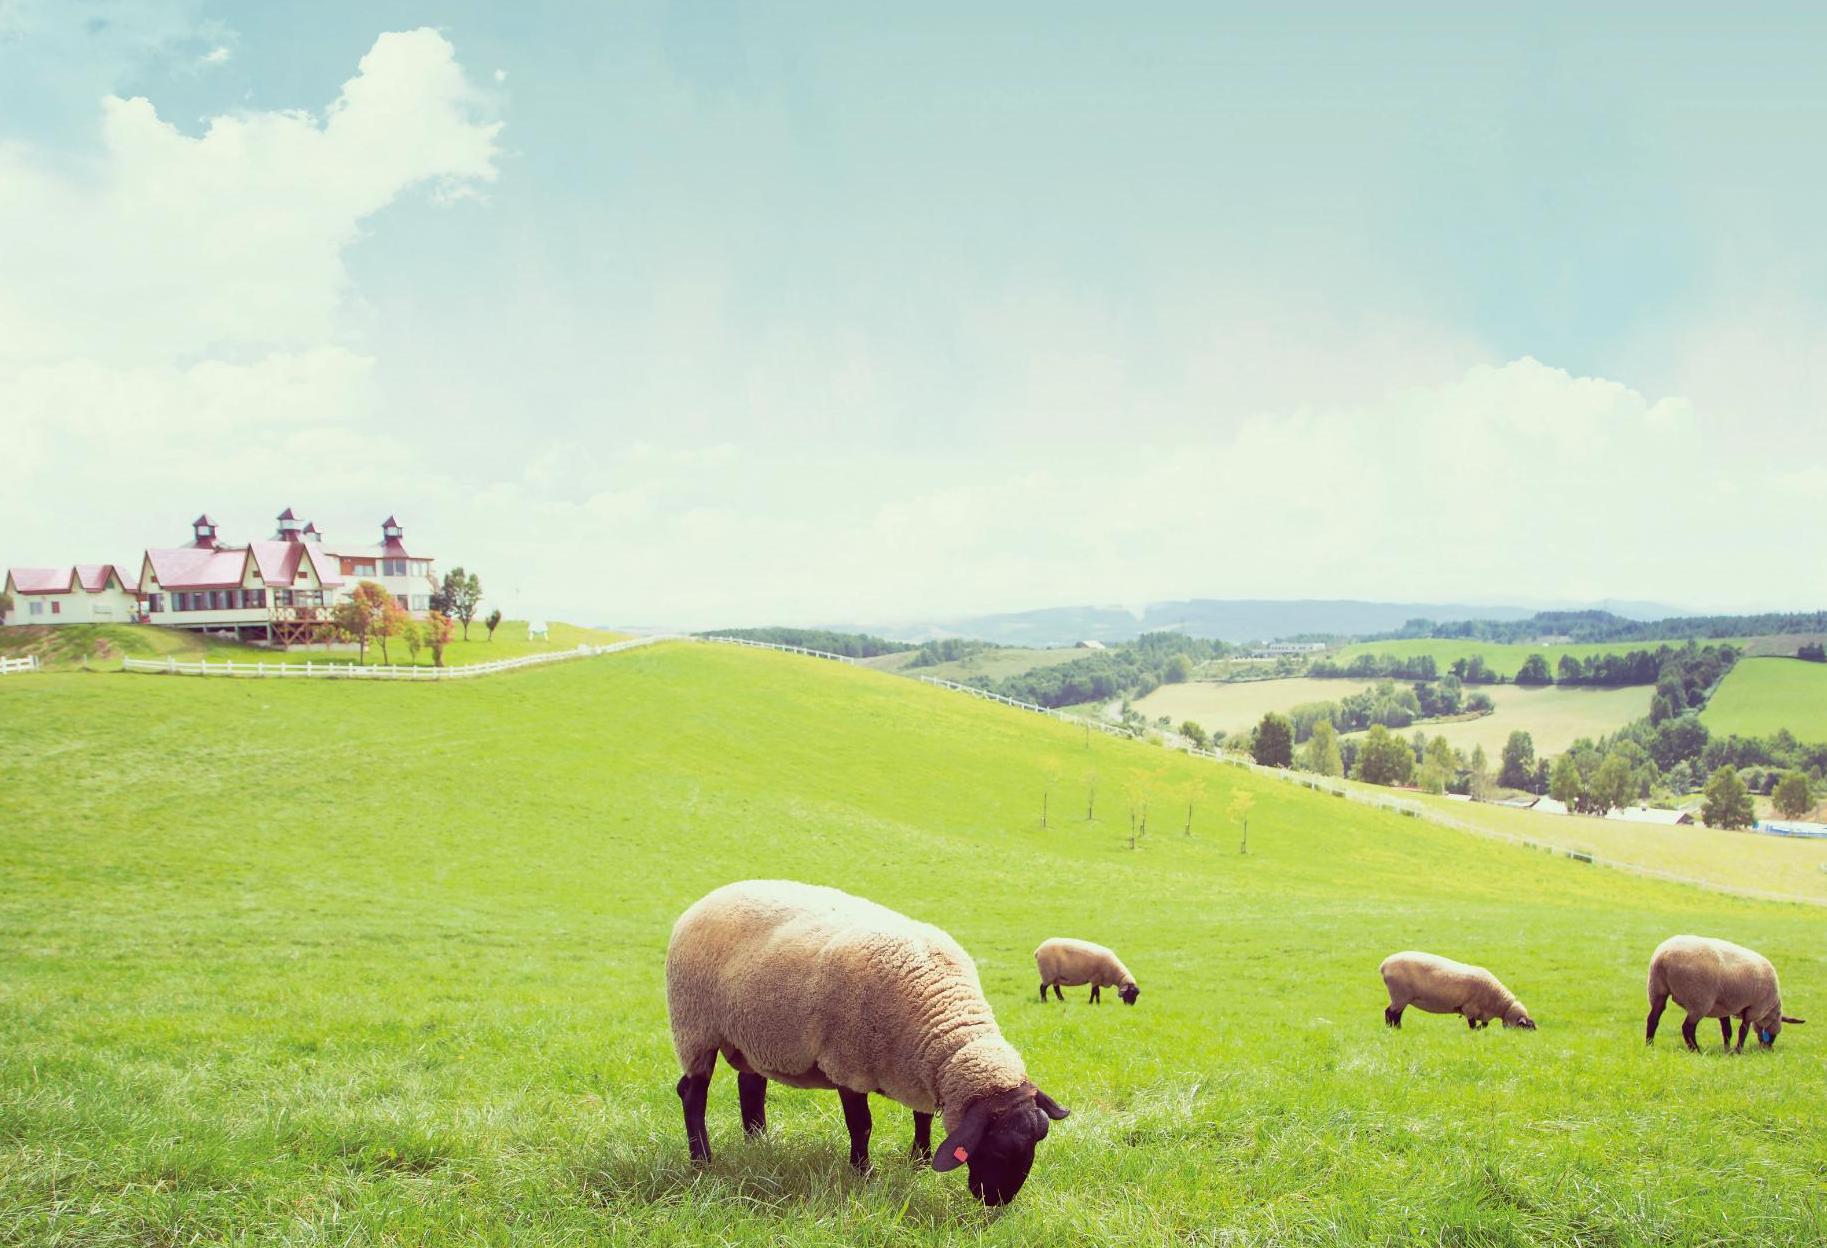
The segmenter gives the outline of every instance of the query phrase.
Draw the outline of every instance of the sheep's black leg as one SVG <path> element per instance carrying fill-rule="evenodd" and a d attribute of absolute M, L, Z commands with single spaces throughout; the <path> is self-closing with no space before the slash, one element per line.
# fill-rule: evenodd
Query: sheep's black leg
<path fill-rule="evenodd" d="M 913 1111 L 914 1132 L 911 1153 L 916 1160 L 929 1162 L 932 1157 L 931 1129 L 933 1114 Z"/>
<path fill-rule="evenodd" d="M 1722 1045 L 1727 1048 L 1731 1048 L 1732 1038 L 1731 1018 L 1729 1016 L 1719 1019 L 1722 1031 Z"/>
<path fill-rule="evenodd" d="M 1735 1052 L 1742 1053 L 1749 1026 L 1749 1016 L 1747 1011 L 1740 1021 Z M 1729 1022 L 1721 1020 L 1725 1023 L 1729 1040 Z"/>
<path fill-rule="evenodd" d="M 1387 1006 L 1384 1012 L 1384 1019 L 1387 1027 L 1400 1029 L 1403 1010 L 1404 1007 L 1392 1006 Z"/>
<path fill-rule="evenodd" d="M 1092 984 L 1089 1001 L 1094 1004 L 1101 1003 L 1100 988 L 1098 984 Z"/>
<path fill-rule="evenodd" d="M 711 1156 L 705 1114 L 710 1073 L 700 1075 L 683 1075 L 676 1086 L 682 1103 L 690 1158 L 696 1162 L 710 1162 Z"/>
<path fill-rule="evenodd" d="M 1652 1044 L 1658 1028 L 1660 1018 L 1664 1012 L 1668 998 L 1666 993 L 1651 998 L 1651 1007 L 1646 1022 L 1645 1036 L 1647 1044 Z"/>
<path fill-rule="evenodd" d="M 742 1122 L 745 1133 L 752 1136 L 760 1134 L 766 1130 L 765 1106 L 768 1081 L 764 1076 L 748 1073 L 738 1073 L 738 1089 Z"/>
<path fill-rule="evenodd" d="M 1699 1016 L 1690 1015 L 1685 1019 L 1681 1030 L 1686 1047 L 1691 1051 L 1698 1051 L 1699 1047 L 1696 1036 L 1696 1030 Z"/>
<path fill-rule="evenodd" d="M 1053 991 L 1055 999 L 1063 1002 L 1063 991 L 1057 982 L 1053 984 Z"/>
<path fill-rule="evenodd" d="M 1042 1003 L 1047 1002 L 1048 984 L 1044 980 L 1040 983 L 1039 992 L 1039 998 Z"/>
<path fill-rule="evenodd" d="M 839 1093 L 846 1123 L 850 1136 L 850 1164 L 860 1171 L 867 1171 L 869 1167 L 869 1139 L 872 1127 L 872 1119 L 868 1104 L 867 1094 L 840 1088 Z"/>
<path fill-rule="evenodd" d="M 1467 1024 L 1469 1030 L 1477 1030 L 1477 1022 L 1469 1015 L 1465 1017 Z"/>

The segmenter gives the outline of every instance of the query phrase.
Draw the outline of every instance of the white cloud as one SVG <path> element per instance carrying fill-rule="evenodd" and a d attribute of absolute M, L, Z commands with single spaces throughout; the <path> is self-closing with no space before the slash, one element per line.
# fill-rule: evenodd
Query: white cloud
<path fill-rule="evenodd" d="M 493 179 L 497 131 L 444 39 L 431 29 L 381 35 L 322 117 L 296 112 L 253 112 L 213 118 L 196 138 L 162 120 L 147 99 L 104 99 L 101 150 L 79 168 L 16 145 L 0 147 L 0 237 L 31 244 L 0 247 L 0 421 L 8 452 L 10 488 L 0 494 L 0 530 L 11 538 L 0 563 L 121 557 L 123 546 L 183 536 L 146 531 L 160 514 L 207 506 L 264 523 L 275 497 L 308 478 L 323 506 L 346 502 L 360 515 L 425 468 L 384 430 L 370 360 L 348 328 L 352 292 L 342 256 L 365 220 L 416 185 L 440 189 Z"/>
<path fill-rule="evenodd" d="M 231 51 L 227 46 L 217 45 L 200 58 L 202 63 L 208 65 L 217 65 L 226 64 L 232 57 Z"/>
<path fill-rule="evenodd" d="M 103 100 L 102 152 L 77 174 L 66 173 L 19 146 L 0 148 L 0 237 L 32 240 L 32 246 L 0 248 L 0 360 L 44 360 L 78 355 L 140 363 L 192 352 L 319 343 L 335 339 L 349 289 L 341 255 L 365 220 L 414 184 L 493 179 L 497 124 L 479 119 L 479 98 L 439 33 L 420 30 L 381 36 L 325 114 L 262 112 L 215 117 L 195 139 L 163 120 L 145 98 Z"/>

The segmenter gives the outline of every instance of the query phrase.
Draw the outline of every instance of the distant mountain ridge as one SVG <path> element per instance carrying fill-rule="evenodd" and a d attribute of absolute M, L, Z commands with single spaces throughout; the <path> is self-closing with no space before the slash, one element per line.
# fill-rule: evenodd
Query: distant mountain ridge
<path fill-rule="evenodd" d="M 1290 638 L 1306 635 L 1359 636 L 1395 632 L 1414 619 L 1519 621 L 1531 618 L 1544 608 L 1532 606 L 1383 602 L 1346 599 L 1282 600 L 1228 600 L 1196 599 L 1151 603 L 1140 611 L 1115 606 L 1072 606 L 949 619 L 871 625 L 865 630 L 896 639 L 917 642 L 952 637 L 969 637 L 1002 644 L 1035 646 L 1068 645 L 1082 640 L 1123 641 L 1154 631 L 1179 631 L 1194 636 L 1236 642 Z M 1593 606 L 1633 618 L 1681 615 L 1680 609 L 1651 603 L 1605 602 Z"/>

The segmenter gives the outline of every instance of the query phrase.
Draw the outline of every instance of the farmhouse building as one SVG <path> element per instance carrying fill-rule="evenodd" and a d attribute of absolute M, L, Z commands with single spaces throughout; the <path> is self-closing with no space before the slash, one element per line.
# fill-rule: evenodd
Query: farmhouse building
<path fill-rule="evenodd" d="M 435 586 L 432 556 L 406 547 L 403 526 L 391 515 L 382 523 L 377 544 L 328 545 L 314 523 L 302 523 L 289 507 L 278 516 L 273 537 L 236 546 L 222 543 L 215 520 L 206 513 L 192 521 L 190 542 L 182 546 L 145 549 L 135 575 L 111 565 L 65 569 L 13 569 L 6 582 L 16 604 L 5 623 L 42 624 L 85 623 L 109 619 L 232 634 L 246 640 L 264 640 L 286 645 L 326 639 L 332 607 L 361 581 L 377 582 L 409 613 L 427 613 Z"/>
<path fill-rule="evenodd" d="M 111 563 L 57 568 L 12 568 L 5 577 L 4 592 L 14 603 L 0 623 L 44 625 L 133 622 L 139 612 L 135 581 Z"/>

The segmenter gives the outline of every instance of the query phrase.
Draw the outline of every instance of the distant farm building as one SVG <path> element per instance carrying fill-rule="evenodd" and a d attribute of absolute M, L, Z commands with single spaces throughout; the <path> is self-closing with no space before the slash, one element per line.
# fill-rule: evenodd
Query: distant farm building
<path fill-rule="evenodd" d="M 221 542 L 216 522 L 206 513 L 193 520 L 191 542 L 179 547 L 146 548 L 135 570 L 116 565 L 85 565 L 70 569 L 12 569 L 6 580 L 16 606 L 5 617 L 6 624 L 64 624 L 102 621 L 150 623 L 191 630 L 230 633 L 245 640 L 264 640 L 286 645 L 328 639 L 331 609 L 361 581 L 377 582 L 409 613 L 424 615 L 436 586 L 432 556 L 406 548 L 403 528 L 392 515 L 380 524 L 380 540 L 373 544 L 328 544 L 314 523 L 302 523 L 289 507 L 278 516 L 273 538 L 236 545 Z"/>
<path fill-rule="evenodd" d="M 1274 642 L 1258 648 L 1243 657 L 1261 660 L 1307 655 L 1322 652 L 1327 649 L 1327 642 Z"/>
<path fill-rule="evenodd" d="M 1077 642 L 1075 648 L 1101 651 L 1107 648 L 1105 643 L 1097 640 L 1088 639 Z"/>
<path fill-rule="evenodd" d="M 136 584 L 118 565 L 100 564 L 52 568 L 13 568 L 6 573 L 4 591 L 14 604 L 0 623 L 46 625 L 132 622 L 138 613 L 138 598 L 132 586 Z"/>
<path fill-rule="evenodd" d="M 542 620 L 528 623 L 528 640 L 549 640 L 549 629 L 547 623 Z"/>
<path fill-rule="evenodd" d="M 1772 835 L 1813 839 L 1827 839 L 1827 824 L 1795 820 L 1763 820 L 1756 823 L 1755 827 L 1756 831 Z"/>
<path fill-rule="evenodd" d="M 1623 821 L 1665 826 L 1687 826 L 1694 822 L 1691 812 L 1680 810 L 1634 806 L 1614 808 L 1606 814 L 1605 818 Z"/>

